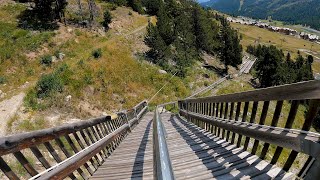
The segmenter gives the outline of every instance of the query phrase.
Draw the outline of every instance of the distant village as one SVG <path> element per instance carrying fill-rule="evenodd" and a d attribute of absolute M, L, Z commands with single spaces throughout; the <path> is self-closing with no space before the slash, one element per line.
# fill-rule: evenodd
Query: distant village
<path fill-rule="evenodd" d="M 239 16 L 237 17 L 227 17 L 227 19 L 229 22 L 240 23 L 240 24 L 256 26 L 262 28 L 267 29 L 271 31 L 280 33 L 293 36 L 307 40 L 320 44 L 320 40 L 319 36 L 312 34 L 311 34 L 304 32 L 299 32 L 295 30 L 289 28 L 272 26 L 267 23 L 266 23 L 256 20 L 247 17 Z"/>

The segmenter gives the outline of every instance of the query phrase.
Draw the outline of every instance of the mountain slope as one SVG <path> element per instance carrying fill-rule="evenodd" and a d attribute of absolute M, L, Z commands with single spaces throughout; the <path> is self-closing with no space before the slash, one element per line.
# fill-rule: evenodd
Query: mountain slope
<path fill-rule="evenodd" d="M 320 0 L 212 0 L 208 2 L 202 3 L 203 6 L 212 8 L 222 12 L 231 14 L 240 15 L 256 18 L 265 19 L 271 15 L 272 19 L 284 21 L 288 23 L 297 24 L 305 24 L 314 28 L 320 29 Z"/>

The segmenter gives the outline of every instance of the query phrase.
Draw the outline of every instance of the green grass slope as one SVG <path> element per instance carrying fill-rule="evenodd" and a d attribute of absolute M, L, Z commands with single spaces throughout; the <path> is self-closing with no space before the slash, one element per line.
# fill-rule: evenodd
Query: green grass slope
<path fill-rule="evenodd" d="M 79 28 L 75 26 L 59 24 L 59 29 L 51 31 L 35 31 L 28 29 L 21 29 L 18 25 L 18 17 L 26 8 L 25 4 L 15 3 L 0 6 L 0 43 L 1 49 L 0 54 L 1 60 L 0 73 L 0 80 L 3 79 L 0 89 L 8 94 L 1 99 L 5 99 L 24 90 L 26 94 L 24 102 L 24 108 L 8 123 L 9 131 L 16 133 L 18 132 L 34 130 L 34 127 L 23 128 L 25 124 L 31 124 L 46 120 L 37 129 L 48 127 L 63 123 L 70 118 L 86 118 L 119 111 L 132 107 L 142 100 L 151 98 L 162 86 L 168 82 L 167 86 L 159 93 L 151 103 L 153 105 L 183 98 L 189 95 L 198 88 L 214 82 L 218 77 L 215 73 L 202 68 L 198 65 L 190 69 L 186 78 L 175 77 L 171 79 L 171 74 L 159 74 L 159 67 L 146 61 L 142 55 L 148 48 L 144 45 L 143 41 L 148 21 L 155 22 L 155 18 L 137 14 L 128 8 L 120 7 L 112 10 L 113 19 L 109 31 L 105 33 L 98 29 L 91 29 Z M 40 62 L 46 57 L 56 56 L 60 53 L 66 54 L 63 59 L 48 65 Z M 100 13 L 113 6 L 104 2 L 99 2 Z M 92 55 L 96 51 L 101 51 L 101 57 L 96 58 Z M 50 120 L 51 116 L 59 114 L 58 120 Z M 73 16 L 72 12 L 67 11 L 67 17 Z M 97 18 L 99 22 L 102 18 L 102 12 Z M 72 6 L 72 0 L 69 5 Z M 190 82 L 198 82 L 193 84 Z"/>

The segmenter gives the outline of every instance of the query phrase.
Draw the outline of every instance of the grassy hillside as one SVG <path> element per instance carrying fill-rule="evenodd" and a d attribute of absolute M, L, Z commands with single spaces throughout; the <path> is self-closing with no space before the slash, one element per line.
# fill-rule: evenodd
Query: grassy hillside
<path fill-rule="evenodd" d="M 22 91 L 26 93 L 24 105 L 7 124 L 9 133 L 39 129 L 63 123 L 72 118 L 85 118 L 102 115 L 102 113 L 111 113 L 132 107 L 139 102 L 153 96 L 169 80 L 168 84 L 151 103 L 152 105 L 174 100 L 188 96 L 193 91 L 215 81 L 218 77 L 215 73 L 201 68 L 199 64 L 189 70 L 187 77 L 183 79 L 175 77 L 170 80 L 171 74 L 159 74 L 159 67 L 144 60 L 143 53 L 148 49 L 143 42 L 147 24 L 150 19 L 154 23 L 156 18 L 140 15 L 125 7 L 114 8 L 110 4 L 102 2 L 98 4 L 101 12 L 110 7 L 113 18 L 109 31 L 105 33 L 98 29 L 92 30 L 69 25 L 65 26 L 61 23 L 57 30 L 49 31 L 36 31 L 28 29 L 22 29 L 18 27 L 18 17 L 26 8 L 25 4 L 13 3 L 5 5 L 0 5 L 0 50 L 1 63 L 0 70 L 0 79 L 3 83 L 0 88 L 4 92 L 8 94 L 1 99 L 6 99 Z M 60 52 L 66 55 L 63 59 L 49 65 L 41 64 L 41 60 L 45 57 L 57 56 Z M 41 82 L 46 88 L 51 87 L 50 91 L 39 99 L 39 90 Z M 101 51 L 101 57 L 94 59 L 93 52 Z M 72 17 L 74 12 L 67 11 L 66 17 Z M 102 18 L 102 12 L 98 17 L 98 23 Z M 67 10 L 72 6 L 72 0 L 68 5 Z M 33 124 L 40 124 L 34 127 Z"/>
<path fill-rule="evenodd" d="M 243 25 L 235 23 L 231 23 L 231 26 L 239 31 L 242 35 L 242 39 L 241 44 L 245 47 L 251 44 L 254 45 L 259 43 L 267 45 L 274 45 L 282 49 L 285 53 L 290 52 L 293 57 L 297 54 L 298 50 L 304 55 L 309 55 L 306 53 L 310 53 L 315 56 L 315 60 L 313 66 L 314 73 L 320 73 L 320 45 L 312 42 L 301 39 L 295 37 L 269 31 L 269 30 L 259 28 L 259 27 Z"/>

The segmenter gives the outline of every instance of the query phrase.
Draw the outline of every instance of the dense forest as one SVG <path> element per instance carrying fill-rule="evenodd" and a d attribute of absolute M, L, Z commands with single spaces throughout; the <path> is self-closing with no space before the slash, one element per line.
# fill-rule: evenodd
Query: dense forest
<path fill-rule="evenodd" d="M 160 0 L 152 0 L 152 3 L 148 6 L 147 11 L 148 13 L 157 15 L 157 21 L 156 26 L 150 23 L 148 27 L 148 32 L 145 38 L 145 42 L 150 48 L 147 54 L 151 61 L 172 72 L 178 72 L 178 75 L 184 76 L 186 71 L 196 60 L 200 60 L 200 56 L 203 51 L 207 52 L 209 54 L 219 56 L 225 67 L 226 73 L 229 65 L 236 67 L 242 63 L 242 47 L 240 44 L 240 40 L 237 32 L 231 28 L 229 24 L 224 17 L 209 12 L 205 10 L 196 3 L 192 1 L 179 1 L 169 0 L 164 2 Z"/>
<path fill-rule="evenodd" d="M 320 29 L 320 1 L 316 0 L 281 0 L 277 1 L 269 0 L 246 0 L 241 3 L 240 4 L 240 0 L 212 0 L 201 4 L 205 7 L 210 7 L 219 11 L 235 15 L 241 15 L 256 18 L 262 19 L 266 19 L 271 16 L 275 20 L 284 21 L 291 24 L 299 24 L 311 26 L 311 27 L 316 29 Z"/>

